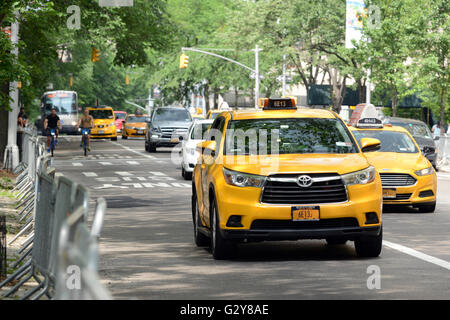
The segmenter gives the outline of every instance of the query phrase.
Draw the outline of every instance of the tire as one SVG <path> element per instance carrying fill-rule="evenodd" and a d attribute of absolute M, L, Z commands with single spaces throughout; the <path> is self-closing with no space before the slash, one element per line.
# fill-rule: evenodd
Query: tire
<path fill-rule="evenodd" d="M 126 136 L 122 134 L 122 139 L 127 139 L 127 136 Z"/>
<path fill-rule="evenodd" d="M 192 173 L 190 172 L 186 172 L 182 164 L 182 172 L 181 174 L 185 181 L 186 180 L 192 180 Z"/>
<path fill-rule="evenodd" d="M 210 204 L 211 208 L 210 211 L 211 217 L 210 221 L 211 225 L 211 235 L 210 244 L 212 255 L 215 260 L 222 260 L 231 258 L 235 254 L 236 248 L 236 244 L 233 243 L 225 239 L 221 236 L 220 229 L 220 224 L 218 216 L 217 205 L 216 200 L 214 196 Z"/>
<path fill-rule="evenodd" d="M 199 214 L 197 198 L 196 194 L 195 192 L 192 196 L 192 214 L 194 230 L 194 240 L 195 244 L 199 247 L 205 247 L 209 246 L 210 242 L 210 239 L 199 231 L 198 229 L 200 218 L 199 219 Z"/>
<path fill-rule="evenodd" d="M 346 239 L 332 238 L 327 238 L 326 240 L 328 245 L 342 245 L 346 244 L 347 240 Z"/>
<path fill-rule="evenodd" d="M 421 205 L 417 206 L 418 209 L 420 213 L 434 213 L 436 208 L 436 203 L 432 203 L 434 204 L 425 205 Z"/>
<path fill-rule="evenodd" d="M 111 137 L 111 141 L 116 141 L 119 139 L 117 137 L 113 137 L 112 139 Z"/>
<path fill-rule="evenodd" d="M 150 153 L 151 152 L 156 152 L 156 145 L 151 143 L 150 143 L 148 147 Z"/>
<path fill-rule="evenodd" d="M 359 257 L 377 257 L 380 255 L 382 248 L 382 228 L 378 236 L 365 237 L 357 240 L 355 240 L 355 246 L 356 252 Z"/>

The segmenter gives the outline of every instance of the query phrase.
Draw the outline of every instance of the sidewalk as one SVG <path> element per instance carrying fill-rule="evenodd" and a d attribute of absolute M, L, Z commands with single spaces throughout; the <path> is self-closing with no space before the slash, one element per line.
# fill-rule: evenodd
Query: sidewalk
<path fill-rule="evenodd" d="M 0 215 L 5 215 L 7 224 L 7 235 L 6 239 L 7 245 L 7 271 L 9 275 L 14 271 L 9 266 L 16 261 L 19 256 L 18 251 L 26 238 L 26 235 L 19 237 L 15 242 L 8 246 L 8 244 L 14 237 L 21 228 L 23 224 L 18 222 L 17 211 L 14 206 L 15 200 L 13 195 L 10 191 L 14 185 L 13 184 L 15 177 L 11 174 L 4 171 L 0 170 Z M 33 281 L 28 282 L 12 296 L 5 298 L 3 296 L 16 282 L 13 281 L 1 288 L 0 289 L 0 300 L 12 300 L 17 299 L 24 294 L 24 292 L 33 287 Z"/>

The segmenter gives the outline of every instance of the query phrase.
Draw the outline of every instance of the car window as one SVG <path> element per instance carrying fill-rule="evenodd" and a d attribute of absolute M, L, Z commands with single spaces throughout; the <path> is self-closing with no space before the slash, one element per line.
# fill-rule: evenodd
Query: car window
<path fill-rule="evenodd" d="M 94 119 L 112 119 L 114 118 L 112 110 L 104 109 L 91 109 L 90 108 L 89 113 Z"/>
<path fill-rule="evenodd" d="M 200 140 L 202 140 L 207 137 L 205 135 L 208 130 L 211 126 L 211 123 L 197 123 L 199 124 L 195 124 L 191 132 L 190 140 L 191 139 Z"/>
<path fill-rule="evenodd" d="M 417 153 L 418 149 L 408 134 L 401 132 L 388 131 L 378 130 L 359 130 L 354 132 L 355 137 L 360 145 L 361 147 L 361 142 L 360 142 L 362 138 L 373 138 L 377 139 L 381 141 L 381 147 L 379 152 L 385 152 L 408 153 Z"/>
<path fill-rule="evenodd" d="M 359 152 L 354 141 L 342 122 L 338 119 L 304 118 L 296 118 L 292 119 L 261 119 L 239 120 L 230 121 L 227 131 L 226 138 L 226 153 L 238 155 L 269 154 L 317 154 L 354 153 Z"/>
<path fill-rule="evenodd" d="M 393 125 L 397 125 L 402 127 L 406 129 L 410 132 L 411 135 L 421 137 L 432 139 L 434 139 L 430 130 L 425 124 L 415 123 L 392 123 Z"/>
<path fill-rule="evenodd" d="M 180 109 L 173 108 L 169 109 L 162 108 L 156 110 L 155 113 L 154 117 L 154 121 L 183 121 L 188 122 L 192 121 L 192 119 L 190 113 L 185 109 L 180 108 Z"/>
<path fill-rule="evenodd" d="M 126 114 L 122 113 L 114 113 L 116 119 L 121 119 L 121 120 L 126 118 Z"/>
<path fill-rule="evenodd" d="M 142 123 L 146 122 L 147 117 L 140 116 L 142 117 L 136 116 L 130 116 L 132 117 L 128 117 L 126 121 L 128 123 Z"/>

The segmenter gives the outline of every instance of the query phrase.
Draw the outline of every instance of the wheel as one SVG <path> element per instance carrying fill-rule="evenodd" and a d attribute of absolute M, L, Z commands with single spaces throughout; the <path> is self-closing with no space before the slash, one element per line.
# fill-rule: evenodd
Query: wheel
<path fill-rule="evenodd" d="M 417 207 L 420 213 L 434 213 L 436 207 L 436 203 L 432 203 L 434 204 L 422 205 L 418 205 Z"/>
<path fill-rule="evenodd" d="M 122 139 L 127 139 L 127 136 L 126 136 L 122 134 Z"/>
<path fill-rule="evenodd" d="M 192 172 L 186 172 L 182 164 L 182 176 L 184 179 L 185 180 L 192 180 Z"/>
<path fill-rule="evenodd" d="M 151 152 L 156 152 L 156 145 L 151 143 L 150 143 L 148 147 L 150 153 Z"/>
<path fill-rule="evenodd" d="M 229 241 L 223 238 L 220 232 L 220 225 L 218 215 L 217 205 L 215 197 L 213 198 L 210 204 L 211 206 L 210 214 L 211 214 L 211 246 L 211 251 L 214 259 L 219 260 L 227 259 L 233 256 L 236 249 L 236 245 Z"/>
<path fill-rule="evenodd" d="M 85 146 L 84 151 L 84 156 L 87 156 L 87 149 Z"/>
<path fill-rule="evenodd" d="M 332 238 L 327 238 L 326 240 L 328 245 L 342 245 L 346 244 L 347 240 L 346 239 Z"/>
<path fill-rule="evenodd" d="M 194 238 L 195 244 L 199 247 L 205 247 L 209 245 L 210 243 L 210 239 L 199 231 L 198 227 L 201 225 L 196 194 L 195 191 L 192 197 L 192 214 L 194 230 Z"/>
<path fill-rule="evenodd" d="M 185 173 L 186 173 L 184 168 L 182 164 L 181 174 L 184 179 L 187 179 L 185 177 Z"/>
<path fill-rule="evenodd" d="M 113 137 L 112 139 L 111 137 L 111 141 L 117 141 L 118 138 L 117 137 Z"/>
<path fill-rule="evenodd" d="M 355 241 L 355 246 L 356 252 L 359 257 L 377 257 L 380 255 L 382 247 L 382 228 L 379 235 L 377 236 L 366 237 L 356 240 Z"/>

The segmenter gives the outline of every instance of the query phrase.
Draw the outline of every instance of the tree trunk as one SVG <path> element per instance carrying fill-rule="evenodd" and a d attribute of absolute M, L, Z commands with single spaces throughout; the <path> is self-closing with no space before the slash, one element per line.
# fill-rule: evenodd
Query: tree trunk
<path fill-rule="evenodd" d="M 446 99 L 446 91 L 445 84 L 442 88 L 441 93 L 440 113 L 440 121 L 442 130 L 439 132 L 441 132 L 441 136 L 443 136 L 445 132 L 445 128 L 446 122 L 445 117 Z"/>
<path fill-rule="evenodd" d="M 210 89 L 208 84 L 206 83 L 204 87 L 204 91 L 205 105 L 206 110 L 205 111 L 205 115 L 210 109 L 210 98 L 209 100 L 210 93 Z"/>
<path fill-rule="evenodd" d="M 219 89 L 216 87 L 215 86 L 213 90 L 214 96 L 214 100 L 213 104 L 215 104 L 211 107 L 214 109 L 217 109 L 218 107 L 218 101 Z"/>
<path fill-rule="evenodd" d="M 357 80 L 357 88 L 359 99 L 358 98 L 358 103 L 365 103 L 366 101 L 366 93 L 364 89 L 363 81 L 364 80 L 361 79 Z"/>
<path fill-rule="evenodd" d="M 239 100 L 239 88 L 237 87 L 234 88 L 235 94 L 235 99 L 234 106 L 237 111 Z"/>
<path fill-rule="evenodd" d="M 398 112 L 398 93 L 396 89 L 394 89 L 392 96 L 392 111 L 393 117 L 397 117 Z"/>

